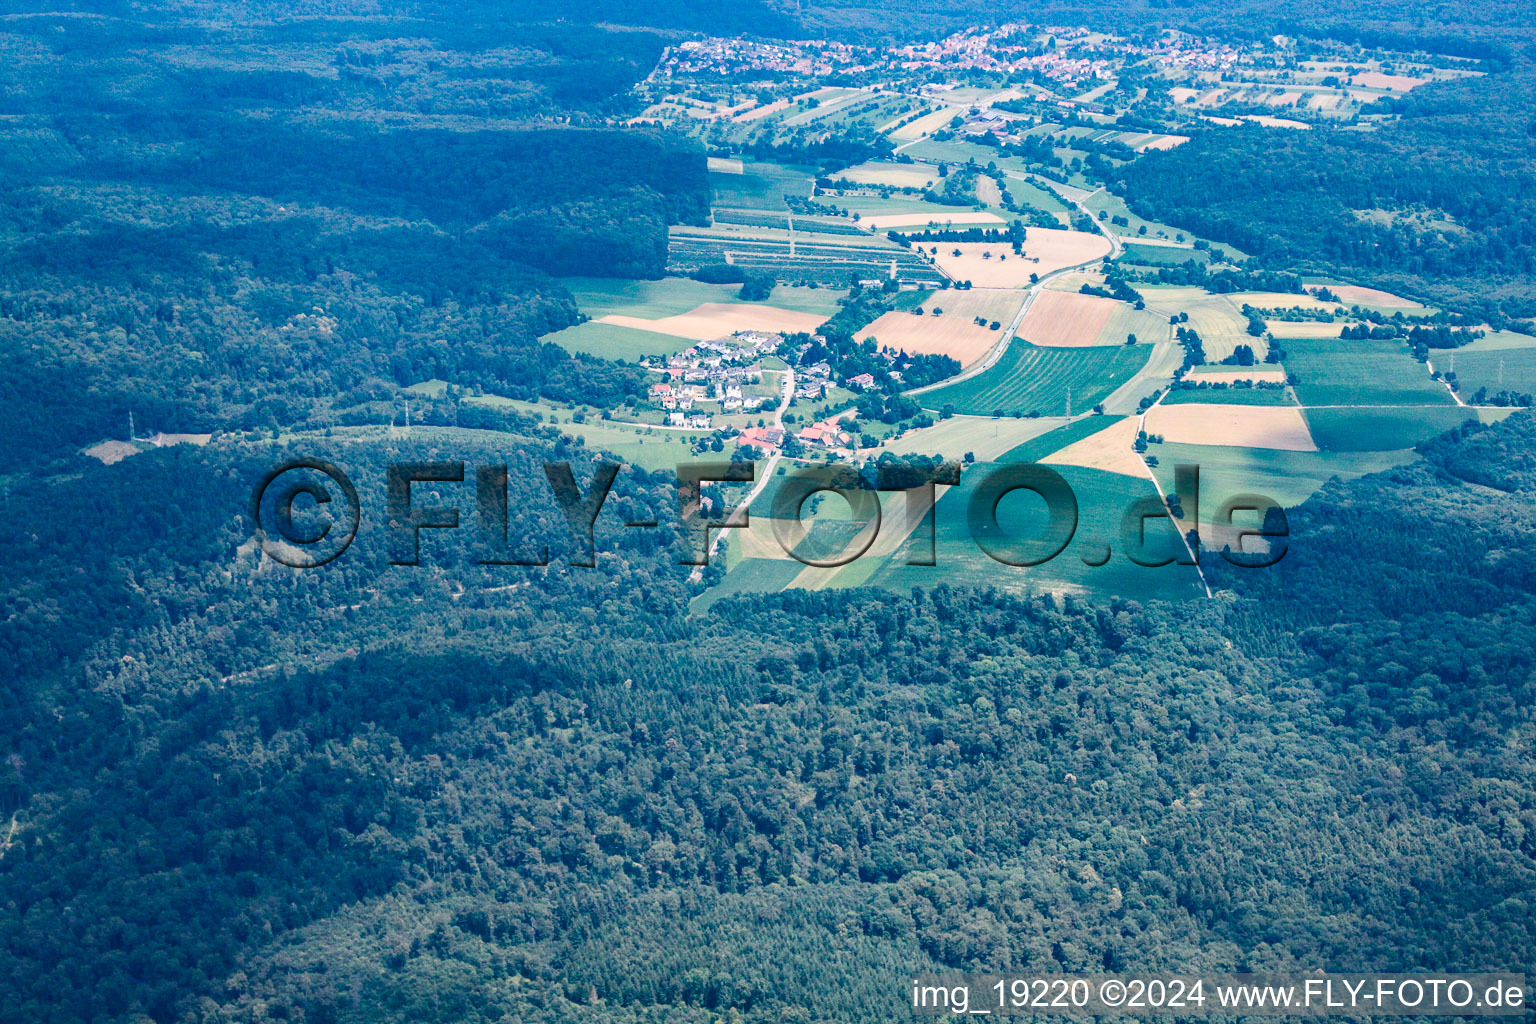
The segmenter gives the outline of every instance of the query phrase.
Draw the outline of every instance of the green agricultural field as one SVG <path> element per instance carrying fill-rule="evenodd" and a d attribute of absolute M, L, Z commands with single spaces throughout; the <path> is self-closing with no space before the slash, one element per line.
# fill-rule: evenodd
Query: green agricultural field
<path fill-rule="evenodd" d="M 1007 182 L 1007 186 L 1015 201 L 1049 213 L 1068 213 L 1068 205 L 1055 193 L 1024 180 L 1010 177 Z"/>
<path fill-rule="evenodd" d="M 1210 263 L 1210 255 L 1205 251 L 1176 246 L 1141 244 L 1133 243 L 1126 243 L 1120 259 L 1125 262 L 1148 266 L 1177 266 L 1191 261 L 1201 264 Z"/>
<path fill-rule="evenodd" d="M 1265 343 L 1247 333 L 1248 322 L 1235 301 L 1224 295 L 1215 295 L 1197 287 L 1137 284 L 1136 289 L 1144 297 L 1147 308 L 1165 317 L 1185 312 L 1190 316 L 1186 325 L 1200 334 L 1208 362 L 1217 362 L 1231 354 L 1239 344 L 1248 344 L 1261 359 L 1268 352 Z"/>
<path fill-rule="evenodd" d="M 1172 390 L 1163 399 L 1164 404 L 1212 404 L 1268 406 L 1296 405 L 1295 401 L 1287 388 L 1205 388 Z"/>
<path fill-rule="evenodd" d="M 1005 414 L 1037 412 L 1046 415 L 1059 415 L 1065 408 L 1069 388 L 1073 410 L 1084 411 L 1103 399 L 1141 370 L 1149 358 L 1150 346 L 1132 346 L 1073 348 L 1041 348 L 1015 339 L 994 365 L 978 376 L 916 396 L 925 408 L 938 410 L 951 403 L 957 412 L 984 416 L 1001 409 Z"/>
<path fill-rule="evenodd" d="M 1536 394 L 1536 339 L 1529 339 L 1533 344 L 1528 347 L 1488 348 L 1474 350 L 1464 349 L 1456 351 L 1454 363 L 1462 401 L 1471 401 L 1478 388 L 1486 388 L 1489 398 L 1503 390 L 1525 394 Z M 1447 369 L 1451 361 L 1445 353 L 1433 352 L 1430 357 L 1438 369 Z M 1527 337 L 1522 335 L 1514 335 L 1515 339 Z"/>
<path fill-rule="evenodd" d="M 1026 592 L 1060 592 L 1145 599 L 1182 599 L 1202 594 L 1194 567 L 1172 564 L 1154 568 L 1137 565 L 1126 557 L 1120 540 L 1123 515 L 1136 499 L 1157 497 L 1150 480 L 1077 467 L 1054 467 L 1071 486 L 1079 508 L 1076 534 L 1059 556 L 1037 567 L 1015 567 L 998 562 L 982 551 L 973 538 L 966 516 L 971 495 L 992 465 L 978 464 L 965 470 L 961 485 L 948 491 L 935 506 L 935 538 L 936 566 L 908 566 L 901 555 L 885 560 L 871 578 L 873 584 L 904 592 L 916 587 L 931 588 L 938 585 L 989 587 Z M 1024 538 L 1040 536 L 1045 522 L 1044 502 L 1029 492 L 1014 492 L 998 505 L 998 522 L 1007 535 Z M 1185 552 L 1175 527 L 1165 518 L 1146 522 L 1147 543 L 1142 558 L 1177 556 Z M 1105 545 L 1112 551 L 1108 562 L 1095 568 L 1082 560 L 1102 558 Z"/>
<path fill-rule="evenodd" d="M 580 309 L 594 318 L 612 314 L 654 319 L 688 312 L 705 303 L 741 303 L 739 284 L 709 284 L 675 276 L 655 280 L 640 280 L 605 278 L 562 278 L 561 282 L 574 296 Z M 842 291 L 781 285 L 776 287 L 767 303 L 787 309 L 830 316 L 837 311 Z"/>
<path fill-rule="evenodd" d="M 1378 452 L 1411 447 L 1470 420 L 1478 420 L 1477 410 L 1450 404 L 1438 407 L 1411 406 L 1407 407 L 1378 406 L 1359 408 L 1306 408 L 1304 414 L 1316 445 L 1325 452 Z"/>
<path fill-rule="evenodd" d="M 766 163 L 746 163 L 742 174 L 710 172 L 709 177 L 716 207 L 756 210 L 786 210 L 785 194 L 810 198 L 815 169 Z"/>
<path fill-rule="evenodd" d="M 446 381 L 434 378 L 408 386 L 404 390 L 434 399 L 441 399 L 446 397 L 450 384 Z"/>
<path fill-rule="evenodd" d="M 564 434 L 582 439 L 588 447 L 608 451 L 624 462 L 654 471 L 674 468 L 678 462 L 692 459 L 692 445 L 701 438 L 712 436 L 709 430 L 688 430 L 602 419 L 600 411 L 587 408 L 575 410 L 543 402 L 528 402 L 490 395 L 465 398 L 467 403 L 507 409 L 538 416 Z M 574 422 L 578 413 L 583 416 L 584 422 Z"/>
<path fill-rule="evenodd" d="M 593 321 L 589 321 L 545 336 L 541 340 L 558 344 L 569 352 L 586 354 L 617 361 L 638 362 L 643 356 L 664 356 L 679 352 L 693 344 L 688 339 L 666 334 Z"/>
<path fill-rule="evenodd" d="M 1207 523 L 1223 501 L 1239 493 L 1256 493 L 1271 498 L 1285 508 L 1295 507 L 1309 498 L 1332 477 L 1351 479 L 1404 464 L 1418 458 L 1411 449 L 1358 452 L 1299 452 L 1235 447 L 1165 443 L 1150 445 L 1148 453 L 1159 460 L 1153 470 L 1165 492 L 1172 489 L 1175 465 L 1190 464 L 1200 467 L 1201 515 Z"/>
<path fill-rule="evenodd" d="M 909 291 L 899 292 L 891 298 L 893 310 L 908 312 L 926 305 L 931 297 L 936 293 L 934 289 L 920 289 Z"/>
<path fill-rule="evenodd" d="M 885 444 L 882 450 L 901 455 L 913 454 L 940 455 L 947 459 L 962 460 L 968 454 L 973 454 L 978 461 L 991 461 L 1030 439 L 1052 429 L 1061 422 L 1059 418 L 1030 418 L 1024 419 L 965 416 L 958 415 L 938 422 L 931 427 L 911 431 Z"/>
<path fill-rule="evenodd" d="M 822 123 L 823 128 L 834 124 L 845 129 L 858 125 L 872 129 L 878 129 L 912 114 L 914 110 L 902 108 L 911 106 L 911 101 L 893 97 L 879 97 L 872 102 L 844 107 L 835 112 L 833 116 Z"/>
<path fill-rule="evenodd" d="M 1126 303 L 1116 303 L 1113 311 L 1097 339 L 1097 345 L 1118 345 L 1125 344 L 1129 336 L 1134 335 L 1139 343 L 1154 343 L 1168 339 L 1170 335 L 1170 327 L 1165 318 L 1146 310 L 1137 310 L 1133 305 Z"/>
<path fill-rule="evenodd" d="M 844 90 L 829 92 L 816 97 L 817 102 L 814 107 L 797 103 L 776 116 L 784 125 L 791 126 L 815 124 L 842 112 L 856 108 L 861 109 L 869 104 L 871 97 L 854 90 Z"/>
<path fill-rule="evenodd" d="M 1445 386 L 1430 377 L 1427 369 L 1413 358 L 1402 342 L 1332 339 L 1292 339 L 1285 342 L 1286 369 L 1301 380 L 1294 388 L 1302 404 L 1309 406 L 1332 406 L 1455 405 Z"/>
<path fill-rule="evenodd" d="M 1123 418 L 1119 416 L 1091 415 L 1063 424 L 1017 444 L 995 461 L 1001 463 L 1036 462 L 1069 445 L 1108 428 Z M 1051 421 L 1043 420 L 1035 422 L 1061 422 L 1057 419 Z"/>
<path fill-rule="evenodd" d="M 1458 359 L 1462 353 L 1518 349 L 1536 349 L 1536 337 L 1511 331 L 1493 331 L 1486 334 L 1481 338 L 1457 350 Z M 1445 359 L 1446 353 L 1440 353 L 1441 359 Z"/>
<path fill-rule="evenodd" d="M 1002 170 L 1023 173 L 1027 171 L 1027 164 L 1021 158 L 1007 156 L 994 149 L 977 143 L 954 141 L 940 141 L 923 140 L 902 151 L 914 159 L 930 163 L 948 163 L 952 165 L 962 165 L 972 160 L 982 169 L 993 163 Z"/>
<path fill-rule="evenodd" d="M 718 584 L 693 599 L 688 609 L 695 615 L 707 613 L 714 604 L 725 598 L 745 594 L 774 593 L 784 589 L 795 580 L 804 566 L 793 559 L 752 558 L 743 561 L 731 568 Z"/>

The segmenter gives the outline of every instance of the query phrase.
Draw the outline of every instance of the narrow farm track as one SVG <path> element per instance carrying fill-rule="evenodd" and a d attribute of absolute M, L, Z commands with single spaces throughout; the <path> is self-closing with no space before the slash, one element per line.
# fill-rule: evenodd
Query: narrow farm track
<path fill-rule="evenodd" d="M 1179 524 L 1170 514 L 1169 519 L 1173 524 L 1195 568 L 1201 584 L 1208 599 L 1213 597 L 1213 592 L 1199 563 L 1199 559 L 1185 532 L 1179 529 Z M 1160 501 L 1167 507 L 1167 496 L 1147 461 L 1145 453 L 1137 453 L 1148 478 L 1157 492 Z M 1144 431 L 1146 418 L 1151 409 L 1162 403 L 1166 393 L 1140 414 L 1138 418 L 1138 431 Z"/>
<path fill-rule="evenodd" d="M 1426 358 L 1425 365 L 1432 378 L 1437 379 L 1443 384 L 1457 405 L 1463 407 L 1467 407 L 1467 405 L 1459 396 L 1457 392 L 1445 378 L 1434 378 L 1435 370 L 1431 361 Z"/>

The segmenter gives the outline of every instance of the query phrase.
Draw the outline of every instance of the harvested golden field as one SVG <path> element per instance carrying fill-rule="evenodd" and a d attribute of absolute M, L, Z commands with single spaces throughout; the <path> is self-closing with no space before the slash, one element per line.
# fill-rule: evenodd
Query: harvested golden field
<path fill-rule="evenodd" d="M 1278 339 L 1298 339 L 1339 338 L 1345 324 L 1341 322 L 1297 321 L 1265 320 L 1266 328 Z"/>
<path fill-rule="evenodd" d="M 1101 271 L 1085 269 L 1064 274 L 1052 279 L 1046 286 L 1046 290 L 1078 293 L 1084 283 L 1097 287 L 1105 287 L 1105 276 Z"/>
<path fill-rule="evenodd" d="M 1226 297 L 1239 309 L 1245 304 L 1259 308 L 1291 308 L 1332 310 L 1337 308 L 1337 303 L 1323 302 L 1312 295 L 1283 292 L 1246 291 L 1228 293 Z"/>
<path fill-rule="evenodd" d="M 686 313 L 655 319 L 621 315 L 609 315 L 600 318 L 599 322 L 657 332 L 698 341 L 720 339 L 740 331 L 753 330 L 787 333 L 812 331 L 826 320 L 826 316 L 783 309 L 769 305 L 721 303 L 705 303 Z"/>
<path fill-rule="evenodd" d="M 115 440 L 106 440 L 98 443 L 82 450 L 82 454 L 95 458 L 107 465 L 112 465 L 124 459 L 140 453 L 141 449 L 127 442 Z"/>
<path fill-rule="evenodd" d="M 1239 115 L 1242 119 L 1254 122 L 1266 127 L 1287 128 L 1303 130 L 1310 130 L 1312 126 L 1308 123 L 1265 115 Z"/>
<path fill-rule="evenodd" d="M 707 157 L 707 169 L 713 172 L 735 174 L 744 174 L 743 160 L 735 159 L 715 157 Z"/>
<path fill-rule="evenodd" d="M 191 444 L 195 446 L 205 446 L 211 441 L 212 433 L 158 433 L 145 439 L 150 443 L 158 447 L 166 447 L 181 444 Z"/>
<path fill-rule="evenodd" d="M 884 230 L 915 227 L 954 225 L 1000 225 L 1004 223 L 1003 219 L 992 213 L 973 211 L 940 212 L 936 210 L 934 214 L 890 214 L 862 217 L 859 223 L 874 230 Z"/>
<path fill-rule="evenodd" d="M 956 116 L 955 111 L 948 108 L 941 108 L 890 132 L 890 138 L 903 141 L 915 140 L 929 133 L 944 127 Z"/>
<path fill-rule="evenodd" d="M 934 259 L 939 267 L 956 280 L 967 280 L 977 287 L 1017 288 L 1030 284 L 1030 274 L 1042 275 L 1100 258 L 1110 251 L 1109 241 L 1099 234 L 1030 227 L 1027 232 L 1022 256 L 1014 254 L 1009 246 L 989 243 L 939 243 L 939 255 Z"/>
<path fill-rule="evenodd" d="M 925 307 L 926 311 L 942 310 L 944 315 L 969 321 L 979 317 L 998 322 L 1005 327 L 1010 323 L 1023 303 L 1026 293 L 1013 289 L 972 288 L 964 290 L 949 289 L 934 292 Z"/>
<path fill-rule="evenodd" d="M 1357 305 L 1392 308 L 1416 308 L 1421 306 L 1419 302 L 1381 290 L 1360 286 L 1332 285 L 1327 288 L 1339 298 L 1340 302 L 1346 305 Z"/>
<path fill-rule="evenodd" d="M 834 177 L 864 184 L 882 185 L 900 188 L 925 188 L 940 180 L 939 169 L 934 165 L 922 163 L 907 164 L 878 161 L 872 161 L 839 171 Z"/>
<path fill-rule="evenodd" d="M 792 104 L 786 99 L 781 99 L 766 105 L 752 109 L 736 115 L 731 119 L 736 122 L 750 122 L 786 109 Z"/>
<path fill-rule="evenodd" d="M 1077 466 L 1144 479 L 1148 474 L 1147 466 L 1133 448 L 1140 426 L 1138 417 L 1125 417 L 1106 428 L 1071 444 L 1040 460 L 1041 464 Z"/>
<path fill-rule="evenodd" d="M 1095 345 L 1119 303 L 1109 298 L 1046 289 L 1039 293 L 1022 321 L 1018 335 L 1033 344 L 1048 347 L 1078 347 Z"/>
<path fill-rule="evenodd" d="M 936 354 L 952 356 L 964 366 L 979 360 L 1002 338 L 1002 332 L 979 326 L 969 320 L 953 316 L 919 316 L 908 312 L 892 311 L 884 314 L 854 335 L 859 339 L 873 336 L 881 347 L 912 354 Z"/>
<path fill-rule="evenodd" d="M 1181 135 L 1161 135 L 1151 137 L 1139 143 L 1133 147 L 1137 152 L 1160 151 L 1173 149 L 1188 142 L 1190 137 Z"/>
<path fill-rule="evenodd" d="M 1149 434 L 1160 434 L 1168 442 L 1295 451 L 1318 451 L 1300 407 L 1205 404 L 1159 404 L 1147 412 L 1145 428 Z"/>

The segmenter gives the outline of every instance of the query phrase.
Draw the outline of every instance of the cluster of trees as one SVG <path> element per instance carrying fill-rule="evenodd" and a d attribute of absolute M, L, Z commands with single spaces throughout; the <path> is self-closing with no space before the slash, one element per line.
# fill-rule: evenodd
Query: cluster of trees
<path fill-rule="evenodd" d="M 1027 229 L 1021 221 L 1012 221 L 1005 229 L 974 227 L 926 227 L 920 231 L 887 231 L 887 237 L 899 244 L 910 246 L 913 242 L 986 242 L 1011 245 L 1017 252 L 1026 240 Z"/>
<path fill-rule="evenodd" d="M 1114 299 L 1132 304 L 1138 309 L 1145 308 L 1144 297 L 1132 287 L 1123 277 L 1119 276 L 1112 270 L 1107 273 L 1103 287 L 1085 282 L 1080 288 L 1079 293 Z"/>
<path fill-rule="evenodd" d="M 1189 260 L 1177 265 L 1152 267 L 1137 267 L 1131 275 L 1134 280 L 1163 284 L 1194 285 L 1219 294 L 1247 291 L 1271 291 L 1295 294 L 1305 294 L 1301 276 L 1289 271 L 1266 270 L 1250 261 L 1238 269 L 1225 268 L 1212 271 L 1204 261 Z"/>

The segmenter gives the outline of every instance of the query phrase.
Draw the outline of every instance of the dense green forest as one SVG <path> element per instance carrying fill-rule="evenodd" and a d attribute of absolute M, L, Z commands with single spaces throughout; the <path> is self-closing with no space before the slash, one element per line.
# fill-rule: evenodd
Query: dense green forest
<path fill-rule="evenodd" d="M 34 1021 L 303 1019 L 328 1021 L 709 1020 L 727 1005 L 748 1019 L 889 1020 L 905 972 L 920 967 L 1053 969 L 1527 968 L 1536 956 L 1528 898 L 1536 879 L 1536 785 L 1531 758 L 1536 603 L 1532 513 L 1536 419 L 1523 415 L 1424 446 L 1422 463 L 1327 490 L 1291 516 L 1291 554 L 1273 570 L 1248 572 L 1208 559 L 1219 599 L 1195 606 L 1088 602 L 937 589 L 904 597 L 804 592 L 721 603 L 707 618 L 687 617 L 688 585 L 665 530 L 625 530 L 619 522 L 673 501 L 669 480 L 625 469 L 598 527 L 599 571 L 572 568 L 538 461 L 565 457 L 587 481 L 592 457 L 525 420 L 452 436 L 455 458 L 508 462 L 519 537 L 554 539 L 548 570 L 477 567 L 471 529 L 423 539 L 423 567 L 388 569 L 375 499 L 354 549 L 324 572 L 278 572 L 242 542 L 243 488 L 287 446 L 238 444 L 168 450 L 11 496 L 11 510 L 50 508 L 3 552 L 6 759 L 0 809 L 19 823 L 0 860 L 0 1002 Z M 433 458 L 447 437 L 361 444 L 307 437 L 301 451 L 342 461 L 366 497 L 381 494 L 383 461 Z M 469 485 L 438 485 L 435 494 L 469 508 Z"/>
<path fill-rule="evenodd" d="M 405 19 L 189 25 L 57 15 L 12 18 L 0 36 L 7 117 L 0 129 L 0 334 L 0 421 L 11 440 L 0 455 L 0 471 L 75 465 L 79 447 L 125 434 L 130 412 L 143 433 L 232 431 L 388 421 L 398 388 L 434 377 L 510 395 L 615 404 L 644 390 L 639 370 L 568 353 L 537 338 L 576 322 L 575 302 L 548 274 L 593 273 L 654 278 L 665 270 L 667 224 L 703 218 L 709 197 L 703 155 L 695 144 L 650 133 L 601 127 L 591 113 L 650 70 L 667 35 L 575 25 L 431 24 Z"/>
<path fill-rule="evenodd" d="M 824 0 L 800 7 L 803 22 L 813 30 L 857 38 L 896 39 L 929 33 L 936 36 L 976 23 L 1090 24 L 1097 28 L 1133 36 L 1169 28 L 1252 40 L 1278 33 L 1306 37 L 1333 37 L 1349 42 L 1478 57 L 1512 52 L 1531 39 L 1526 5 L 1514 0 L 1473 4 L 1449 3 L 1424 4 L 1408 0 L 1314 0 L 1278 5 L 1260 0 L 1231 0 L 1210 4 L 1197 0 L 1053 0 L 1027 4 L 973 0 L 954 0 L 938 5 L 911 0 Z"/>
<path fill-rule="evenodd" d="M 6 16 L 0 35 L 0 660 L 0 1020 L 47 1024 L 489 1024 L 493 1022 L 870 1022 L 894 1020 L 914 970 L 1536 970 L 1536 420 L 1528 410 L 1428 442 L 1406 466 L 1325 489 L 1290 515 L 1289 555 L 1271 570 L 1243 570 L 1205 552 L 1214 599 L 1173 605 L 1034 594 L 999 565 L 996 589 L 791 591 L 690 607 L 723 567 L 694 582 L 678 558 L 674 475 L 623 467 L 597 523 L 597 567 L 583 569 L 544 465 L 564 461 L 584 486 L 607 459 L 535 418 L 471 403 L 476 391 L 609 404 L 646 393 L 641 370 L 539 343 L 578 317 L 560 273 L 654 276 L 663 268 L 667 225 L 703 218 L 710 199 L 702 149 L 670 135 L 609 126 L 629 113 L 620 95 L 682 31 L 871 34 L 1006 17 L 1274 29 L 1292 18 L 1491 53 L 1511 4 L 1427 7 L 1388 0 L 1303 8 L 1177 1 L 1034 8 L 746 4 L 244 4 L 205 9 L 97 3 Z M 1424 89 L 1372 134 L 1225 132 L 1124 168 L 1133 203 L 1251 250 L 1260 262 L 1239 272 L 1164 271 L 1221 288 L 1299 288 L 1296 272 L 1317 265 L 1514 316 L 1529 293 L 1529 120 L 1522 68 L 1501 66 L 1485 80 Z M 247 516 L 251 484 L 276 461 L 299 456 L 332 459 L 364 496 L 358 541 L 324 570 L 292 572 L 262 557 Z M 507 468 L 512 547 L 543 566 L 483 565 L 472 480 L 417 485 L 417 502 L 461 509 L 460 529 L 421 531 L 421 566 L 393 566 L 383 502 L 387 465 L 448 460 Z M 1352 224 L 1355 206 L 1435 205 L 1468 231 L 1442 242 Z M 879 367 L 855 333 L 889 298 L 872 292 L 835 318 L 813 351 L 845 371 Z M 208 445 L 154 448 L 103 466 L 77 449 L 128 430 L 212 432 Z M 868 154 L 856 140 L 800 152 L 809 160 Z M 869 397 L 864 418 L 901 417 L 900 400 Z M 401 389 L 432 377 L 457 385 L 436 399 Z M 955 369 L 932 355 L 912 362 L 917 380 Z M 1400 279 L 1360 239 L 1392 250 Z"/>

